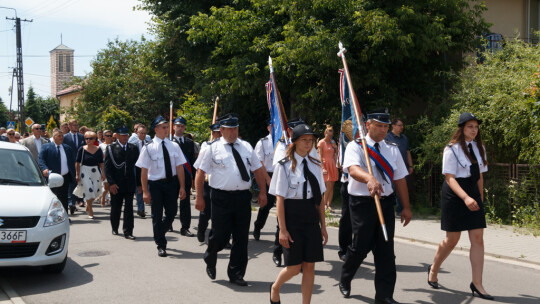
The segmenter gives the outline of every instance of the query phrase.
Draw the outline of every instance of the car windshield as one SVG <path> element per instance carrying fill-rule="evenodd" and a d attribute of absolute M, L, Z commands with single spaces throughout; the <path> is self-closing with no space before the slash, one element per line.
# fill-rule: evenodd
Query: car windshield
<path fill-rule="evenodd" d="M 0 185 L 22 185 L 39 186 L 44 185 L 44 180 L 34 160 L 29 152 L 25 151 L 6 149 L 0 149 Z"/>

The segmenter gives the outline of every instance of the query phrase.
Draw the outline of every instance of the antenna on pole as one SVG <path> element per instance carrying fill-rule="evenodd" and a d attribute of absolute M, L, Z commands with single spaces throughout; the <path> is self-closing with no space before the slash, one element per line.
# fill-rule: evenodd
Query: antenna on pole
<path fill-rule="evenodd" d="M 63 44 L 62 33 L 60 35 L 61 40 L 61 44 Z"/>

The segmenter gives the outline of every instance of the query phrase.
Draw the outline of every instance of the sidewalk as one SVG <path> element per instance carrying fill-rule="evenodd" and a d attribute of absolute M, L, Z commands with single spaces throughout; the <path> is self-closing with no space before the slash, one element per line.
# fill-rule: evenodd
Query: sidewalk
<path fill-rule="evenodd" d="M 526 235 L 513 232 L 512 226 L 505 226 L 489 225 L 484 231 L 484 237 L 485 255 L 497 258 L 516 261 L 540 266 L 540 237 L 535 237 L 532 235 Z M 431 219 L 413 219 L 405 228 L 400 222 L 400 219 L 396 218 L 396 226 L 395 237 L 402 240 L 437 246 L 445 237 L 445 232 L 440 229 L 440 221 Z M 463 232 L 459 242 L 454 250 L 470 251 L 470 244 L 468 234 Z"/>

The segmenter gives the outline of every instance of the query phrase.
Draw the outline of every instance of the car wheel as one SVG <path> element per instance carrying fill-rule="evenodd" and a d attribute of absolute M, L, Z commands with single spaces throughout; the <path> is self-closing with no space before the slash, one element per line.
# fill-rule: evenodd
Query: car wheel
<path fill-rule="evenodd" d="M 61 263 L 43 266 L 42 265 L 42 270 L 47 273 L 61 273 L 65 267 L 67 260 L 67 254 L 65 258 Z"/>

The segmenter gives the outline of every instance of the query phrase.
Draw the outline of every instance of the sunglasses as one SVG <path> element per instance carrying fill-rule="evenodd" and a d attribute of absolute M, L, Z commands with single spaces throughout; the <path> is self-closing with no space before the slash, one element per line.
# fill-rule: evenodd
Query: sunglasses
<path fill-rule="evenodd" d="M 92 137 L 90 138 L 85 138 L 85 140 L 94 140 L 97 138 Z"/>
<path fill-rule="evenodd" d="M 13 136 L 16 134 L 14 133 L 7 133 L 8 136 Z"/>
<path fill-rule="evenodd" d="M 112 135 L 104 135 L 104 137 L 112 137 Z"/>

